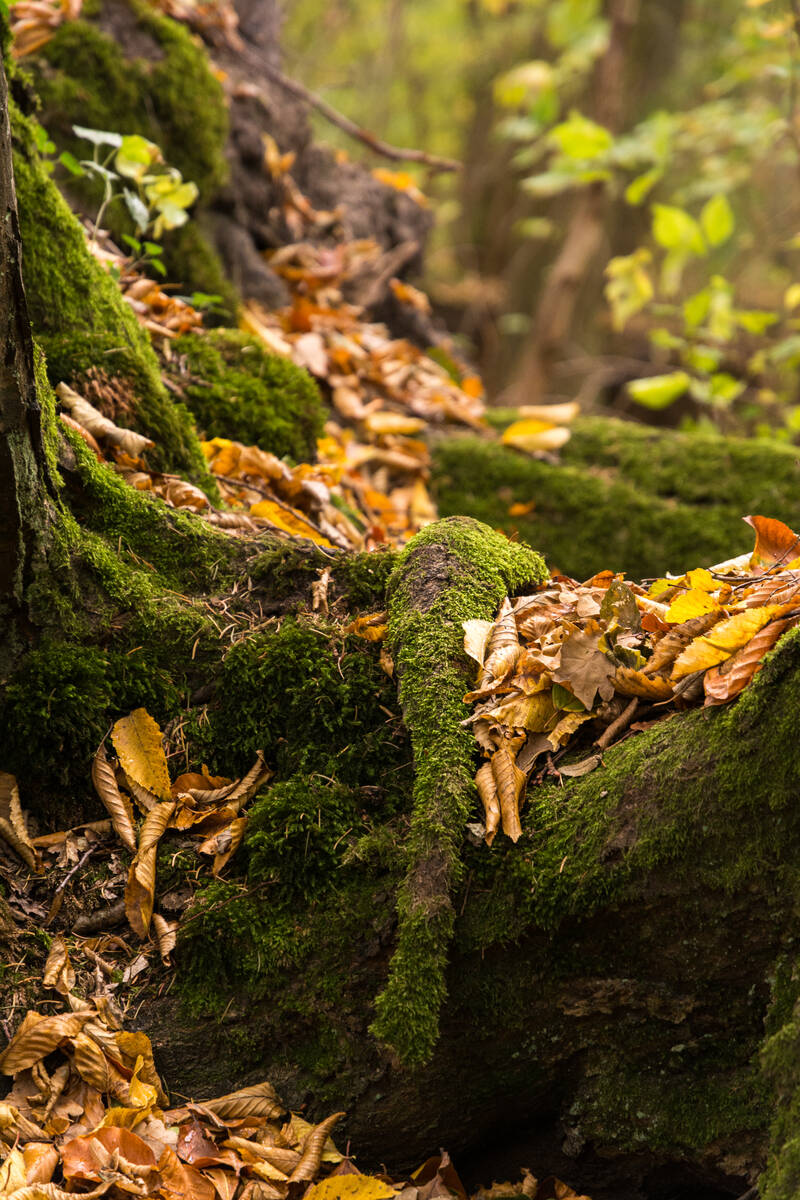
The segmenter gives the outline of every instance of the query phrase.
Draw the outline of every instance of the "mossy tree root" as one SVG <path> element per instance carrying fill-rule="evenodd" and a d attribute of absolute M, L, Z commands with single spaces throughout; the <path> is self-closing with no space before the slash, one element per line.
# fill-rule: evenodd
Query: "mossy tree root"
<path fill-rule="evenodd" d="M 415 767 L 414 796 L 408 847 L 408 870 L 398 898 L 399 932 L 387 986 L 376 1001 L 377 1017 L 371 1031 L 410 1065 L 428 1061 L 438 1038 L 439 1011 L 446 994 L 445 973 L 454 917 L 451 894 L 461 875 L 460 852 L 466 822 L 474 801 L 474 738 L 461 724 L 464 717 L 463 696 L 471 685 L 472 667 L 463 650 L 463 620 L 493 617 L 502 598 L 510 591 L 542 581 L 547 572 L 540 556 L 468 518 L 454 517 L 429 526 L 409 543 L 389 581 L 390 647 L 395 658 L 403 717 L 411 736 Z"/>

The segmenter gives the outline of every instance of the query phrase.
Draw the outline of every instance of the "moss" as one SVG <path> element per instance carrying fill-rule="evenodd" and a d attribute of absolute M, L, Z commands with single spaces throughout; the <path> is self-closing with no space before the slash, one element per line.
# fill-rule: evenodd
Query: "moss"
<path fill-rule="evenodd" d="M 255 339 L 246 334 L 231 330 L 216 330 L 204 336 L 187 335 L 177 341 L 174 348 L 177 354 L 184 356 L 191 379 L 184 383 L 179 371 L 174 376 L 206 437 L 220 436 L 258 446 L 277 455 L 307 462 L 315 454 L 317 437 L 321 434 L 326 413 L 316 384 L 308 373 L 281 357 L 267 353 Z"/>
<path fill-rule="evenodd" d="M 336 631 L 309 620 L 287 619 L 271 632 L 253 634 L 229 649 L 220 674 L 218 696 L 196 734 L 199 749 L 226 770 L 248 770 L 258 749 L 264 750 L 268 762 L 281 778 L 300 772 L 333 776 L 344 786 L 358 786 L 368 780 L 375 797 L 395 796 L 402 785 L 402 764 L 406 761 L 407 748 L 392 684 L 381 668 L 375 647 L 354 637 L 342 638 Z"/>
<path fill-rule="evenodd" d="M 307 900 L 317 895 L 329 885 L 330 877 L 341 863 L 345 838 L 361 824 L 358 797 L 352 790 L 324 777 L 299 775 L 273 786 L 267 794 L 253 805 L 248 820 L 247 849 L 249 853 L 249 879 L 256 884 L 271 880 L 279 881 L 283 895 Z"/>
<path fill-rule="evenodd" d="M 170 278 L 183 284 L 184 290 L 220 294 L 231 312 L 235 306 L 235 293 L 226 280 L 220 259 L 198 226 L 198 216 L 227 178 L 225 151 L 228 123 L 224 94 L 202 46 L 185 28 L 138 0 L 105 0 L 91 17 L 62 25 L 34 62 L 34 83 L 41 105 L 41 118 L 60 151 L 67 150 L 79 158 L 87 157 L 87 143 L 73 136 L 72 125 L 143 135 L 160 146 L 166 162 L 199 186 L 200 202 L 187 226 L 164 235 L 164 260 Z M 98 181 L 67 179 L 68 186 L 88 212 L 95 212 L 103 195 Z M 116 201 L 107 211 L 106 221 L 115 238 L 135 232 L 124 204 Z M 137 54 L 126 58 L 125 43 L 138 47 Z"/>
<path fill-rule="evenodd" d="M 13 107 L 14 165 L 24 251 L 23 268 L 30 315 L 34 332 L 47 357 L 48 374 L 52 382 L 67 381 L 99 363 L 110 373 L 128 380 L 136 399 L 135 423 L 157 443 L 148 458 L 155 468 L 182 471 L 215 494 L 189 412 L 170 398 L 161 382 L 159 365 L 146 336 L 109 274 L 89 255 L 83 231 L 43 167 L 34 146 L 33 123 Z"/>
<path fill-rule="evenodd" d="M 185 28 L 139 0 L 117 0 L 100 4 L 98 17 L 112 29 L 123 26 L 146 50 L 142 57 L 126 57 L 122 43 L 87 19 L 63 23 L 40 53 L 45 66 L 34 68 L 34 84 L 42 105 L 42 120 L 61 150 L 66 147 L 86 158 L 86 145 L 72 136 L 72 124 L 125 134 L 139 133 L 159 145 L 167 162 L 181 171 L 185 179 L 194 181 L 207 201 L 226 179 L 227 171 L 224 154 L 228 125 L 224 94 L 202 47 Z"/>
<path fill-rule="evenodd" d="M 446 993 L 445 970 L 454 917 L 450 894 L 460 877 L 460 848 L 474 795 L 474 738 L 461 724 L 465 711 L 460 699 L 470 686 L 472 671 L 463 650 L 463 620 L 492 617 L 507 592 L 542 581 L 547 574 L 542 559 L 529 549 L 518 546 L 468 518 L 452 518 L 427 527 L 408 544 L 389 581 L 390 646 L 398 669 L 400 702 L 413 745 L 415 770 L 414 803 L 408 846 L 409 870 L 398 900 L 399 932 L 388 984 L 377 1000 L 374 1034 L 392 1046 L 406 1063 L 421 1063 L 430 1057 L 438 1036 L 438 1014 Z"/>
<path fill-rule="evenodd" d="M 761 441 L 680 434 L 608 419 L 579 420 L 558 464 L 536 460 L 492 442 L 470 437 L 447 439 L 435 447 L 435 493 L 442 516 L 464 511 L 539 548 L 550 564 L 583 579 L 605 567 L 626 571 L 633 578 L 653 576 L 731 557 L 750 548 L 751 535 L 740 519 L 748 513 L 762 513 L 800 524 L 797 456 L 791 447 Z M 530 513 L 512 516 L 509 510 L 514 505 L 531 505 Z"/>
<path fill-rule="evenodd" d="M 773 1118 L 770 1131 L 770 1153 L 766 1170 L 759 1183 L 759 1193 L 763 1200 L 793 1200 L 800 1192 L 800 974 L 796 958 L 786 956 L 780 964 L 774 980 L 772 1005 L 767 1028 L 768 1034 L 761 1052 L 761 1066 L 764 1077 L 771 1087 L 773 1106 Z"/>

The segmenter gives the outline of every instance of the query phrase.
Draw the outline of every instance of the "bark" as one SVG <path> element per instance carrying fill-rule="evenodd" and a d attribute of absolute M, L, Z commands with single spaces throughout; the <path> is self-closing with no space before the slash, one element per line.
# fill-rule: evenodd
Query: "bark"
<path fill-rule="evenodd" d="M 20 619 L 25 588 L 46 520 L 47 492 L 53 489 L 44 451 L 42 415 L 35 379 L 33 342 L 22 276 L 22 250 L 13 170 L 7 82 L 4 67 L 0 61 L 0 608 L 0 618 Z"/>

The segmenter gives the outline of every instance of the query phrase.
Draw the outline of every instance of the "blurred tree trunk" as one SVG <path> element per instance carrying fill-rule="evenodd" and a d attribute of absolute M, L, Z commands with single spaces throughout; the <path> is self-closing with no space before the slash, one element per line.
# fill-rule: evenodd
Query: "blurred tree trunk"
<path fill-rule="evenodd" d="M 509 394 L 511 404 L 539 403 L 546 397 L 555 360 L 572 327 L 575 310 L 582 286 L 604 243 L 609 202 L 608 190 L 604 182 L 598 181 L 584 189 L 577 200 L 561 250 L 548 275 L 538 300 L 530 337 L 524 349 L 518 373 Z M 624 124 L 626 104 L 626 70 L 628 47 L 639 16 L 640 0 L 608 0 L 610 31 L 608 47 L 598 65 L 594 85 L 594 119 L 616 134 Z"/>

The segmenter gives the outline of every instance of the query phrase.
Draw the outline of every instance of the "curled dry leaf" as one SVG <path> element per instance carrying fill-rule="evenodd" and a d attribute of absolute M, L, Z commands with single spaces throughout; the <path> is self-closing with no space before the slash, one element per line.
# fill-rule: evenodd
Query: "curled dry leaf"
<path fill-rule="evenodd" d="M 482 668 L 484 664 L 485 653 L 489 637 L 494 627 L 494 622 L 478 619 L 473 619 L 462 622 L 465 633 L 464 646 L 465 653 L 476 662 Z"/>
<path fill-rule="evenodd" d="M 781 610 L 781 606 L 765 606 L 743 610 L 715 624 L 708 633 L 696 638 L 676 659 L 672 671 L 672 680 L 676 681 L 695 672 L 705 670 L 722 662 L 744 645 Z"/>
<path fill-rule="evenodd" d="M 7 1075 L 15 1075 L 39 1062 L 54 1050 L 64 1039 L 76 1037 L 93 1014 L 91 1008 L 78 1011 L 45 1017 L 37 1013 L 29 1011 L 15 1035 L 0 1057 L 0 1072 Z"/>
<path fill-rule="evenodd" d="M 756 531 L 756 544 L 750 559 L 750 568 L 755 571 L 771 570 L 777 565 L 788 568 L 799 565 L 793 560 L 800 558 L 800 537 L 781 521 L 759 515 L 750 515 L 742 519 Z"/>
<path fill-rule="evenodd" d="M 503 833 L 514 842 L 518 841 L 522 833 L 519 815 L 519 802 L 526 780 L 525 773 L 517 767 L 514 753 L 505 745 L 492 754 L 491 766 L 500 806 Z"/>
<path fill-rule="evenodd" d="M 38 854 L 30 839 L 22 811 L 16 777 L 6 772 L 0 772 L 0 838 L 8 844 L 33 872 L 37 872 L 41 869 Z"/>
<path fill-rule="evenodd" d="M 111 737 L 122 767 L 127 777 L 162 800 L 170 799 L 171 791 L 168 770 L 163 748 L 161 731 L 157 724 L 144 708 L 140 708 L 116 722 L 112 730 Z"/>
<path fill-rule="evenodd" d="M 485 762 L 476 774 L 475 781 L 484 808 L 485 818 L 485 838 L 487 845 L 491 846 L 501 823 L 501 807 L 497 787 L 491 762 Z"/>
<path fill-rule="evenodd" d="M 132 430 L 119 427 L 63 382 L 58 384 L 55 390 L 60 402 L 69 412 L 73 419 L 99 441 L 105 441 L 120 448 L 133 458 L 138 459 L 143 452 L 154 445 L 150 439 Z"/>
<path fill-rule="evenodd" d="M 104 746 L 102 743 L 95 754 L 92 766 L 92 782 L 99 797 L 110 815 L 113 828 L 125 847 L 132 853 L 136 852 L 137 843 L 133 820 L 133 814 L 129 799 L 120 792 L 113 769 L 107 758 Z"/>
<path fill-rule="evenodd" d="M 342 1111 L 331 1115 L 312 1129 L 305 1138 L 302 1147 L 300 1160 L 290 1176 L 290 1182 L 307 1182 L 313 1180 L 319 1169 L 325 1144 L 337 1122 L 345 1115 Z"/>
<path fill-rule="evenodd" d="M 66 942 L 60 934 L 53 938 L 45 965 L 43 981 L 45 987 L 52 988 L 64 995 L 72 991 L 75 985 L 75 973 L 70 961 Z"/>
<path fill-rule="evenodd" d="M 153 910 L 155 887 L 156 859 L 158 843 L 168 824 L 175 808 L 175 801 L 169 800 L 159 804 L 147 815 L 141 830 L 138 849 L 129 872 L 125 895 L 126 914 L 132 929 L 142 938 L 147 937 Z"/>
<path fill-rule="evenodd" d="M 152 919 L 152 927 L 159 954 L 165 966 L 171 965 L 171 954 L 176 945 L 177 937 L 178 922 L 165 919 L 160 913 L 154 913 Z"/>

